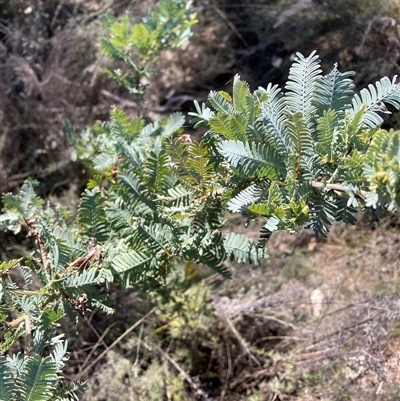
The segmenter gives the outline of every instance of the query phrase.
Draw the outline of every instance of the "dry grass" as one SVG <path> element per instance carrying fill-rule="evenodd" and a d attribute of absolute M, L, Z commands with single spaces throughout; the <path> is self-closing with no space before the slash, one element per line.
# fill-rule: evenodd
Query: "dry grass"
<path fill-rule="evenodd" d="M 281 232 L 272 237 L 269 246 L 271 257 L 266 264 L 265 271 L 236 269 L 234 280 L 221 288 L 214 301 L 218 316 L 233 318 L 254 354 L 266 352 L 269 358 L 278 353 L 278 361 L 265 371 L 263 380 L 258 383 L 268 394 L 263 399 L 269 400 L 272 393 L 276 394 L 276 399 L 311 400 L 317 399 L 332 400 L 347 399 L 356 400 L 379 399 L 388 399 L 400 389 L 398 370 L 400 353 L 398 349 L 399 305 L 398 294 L 399 287 L 398 274 L 400 266 L 400 233 L 393 221 L 387 221 L 373 231 L 361 223 L 356 227 L 334 226 L 328 241 L 316 241 L 303 232 L 296 238 Z M 290 389 L 270 388 L 271 381 L 291 380 Z M 251 380 L 260 374 L 260 370 L 256 370 Z"/>

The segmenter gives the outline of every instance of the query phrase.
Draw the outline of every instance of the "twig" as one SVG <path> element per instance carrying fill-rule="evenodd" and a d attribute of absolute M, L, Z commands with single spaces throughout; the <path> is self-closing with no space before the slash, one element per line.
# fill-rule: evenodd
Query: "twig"
<path fill-rule="evenodd" d="M 165 359 L 167 359 L 179 372 L 189 384 L 193 390 L 197 393 L 196 395 L 202 396 L 204 400 L 208 400 L 209 399 L 207 394 L 201 389 L 181 367 L 174 359 L 167 354 L 158 346 L 157 345 L 157 349 Z"/>
<path fill-rule="evenodd" d="M 141 318 L 121 335 L 105 350 L 87 367 L 81 372 L 80 372 L 75 376 L 74 380 L 78 380 L 83 376 L 100 360 L 113 348 L 127 335 L 151 315 L 155 312 L 156 308 L 155 306 L 154 308 Z"/>
<path fill-rule="evenodd" d="M 276 322 L 284 326 L 292 328 L 294 330 L 298 329 L 296 328 L 298 327 L 291 323 L 290 323 L 275 317 L 276 316 L 272 316 L 260 314 L 255 314 L 255 316 L 258 316 L 263 318 L 267 320 L 271 320 Z"/>
<path fill-rule="evenodd" d="M 35 239 L 40 251 L 43 267 L 44 271 L 48 274 L 52 273 L 51 272 L 50 265 L 50 258 L 49 254 L 46 249 L 44 241 L 42 236 L 38 230 L 36 226 L 37 220 L 35 219 L 31 219 L 29 220 L 24 217 L 24 219 L 26 223 L 31 234 Z"/>
<path fill-rule="evenodd" d="M 107 351 L 109 348 L 105 342 L 104 343 L 104 338 L 113 326 L 114 326 L 119 322 L 117 321 L 116 321 L 110 324 L 100 336 L 97 331 L 92 325 L 86 317 L 85 320 L 86 322 L 98 338 L 97 342 L 96 343 L 92 348 L 79 370 L 79 373 L 82 372 L 85 367 L 93 354 L 101 342 Z"/>
<path fill-rule="evenodd" d="M 368 36 L 371 30 L 372 26 L 372 24 L 375 20 L 375 18 L 370 21 L 369 22 L 363 36 L 360 44 L 356 49 L 356 53 L 357 55 L 361 55 L 363 47 Z"/>
<path fill-rule="evenodd" d="M 25 346 L 24 355 L 29 357 L 32 344 L 31 326 L 31 322 L 28 316 L 24 315 L 12 321 L 7 323 L 8 328 L 14 328 L 20 325 L 20 323 L 25 322 Z"/>
<path fill-rule="evenodd" d="M 339 184 L 325 183 L 313 181 L 314 182 L 311 182 L 312 187 L 320 189 L 324 189 L 324 191 L 328 192 L 332 190 L 334 190 L 342 192 L 348 192 L 348 188 L 345 186 Z M 364 199 L 366 199 L 368 195 L 368 191 L 359 190 L 357 190 L 353 193 Z"/>
<path fill-rule="evenodd" d="M 242 35 L 235 26 L 232 22 L 223 11 L 216 6 L 212 6 L 212 7 L 220 16 L 227 24 L 235 34 L 241 41 L 245 47 L 249 47 L 249 45 Z"/>
<path fill-rule="evenodd" d="M 338 166 L 330 178 L 328 179 L 327 184 L 331 184 L 336 178 L 340 170 L 339 166 Z"/>
<path fill-rule="evenodd" d="M 103 95 L 112 99 L 120 104 L 125 107 L 138 109 L 138 104 L 135 102 L 128 100 L 114 94 L 108 91 L 103 89 L 101 92 Z"/>
<path fill-rule="evenodd" d="M 303 349 L 305 350 L 310 349 L 316 346 L 322 342 L 326 341 L 330 338 L 338 334 L 342 331 L 342 332 L 350 330 L 355 328 L 375 319 L 378 316 L 384 312 L 379 312 L 371 317 L 370 317 L 359 322 L 357 322 L 349 326 L 343 327 L 329 334 L 325 335 L 320 338 L 314 340 L 314 343 Z"/>
<path fill-rule="evenodd" d="M 328 347 L 330 348 L 326 348 L 326 349 L 309 352 L 303 353 L 299 355 L 296 355 L 296 359 L 299 361 L 309 360 L 314 356 L 326 355 L 327 354 L 333 351 L 335 351 L 335 348 L 333 347 Z"/>
<path fill-rule="evenodd" d="M 377 394 L 375 395 L 381 394 L 382 387 L 384 383 L 384 381 L 382 381 L 380 382 L 375 394 Z"/>
<path fill-rule="evenodd" d="M 251 360 L 257 364 L 258 366 L 262 365 L 253 354 L 250 350 L 246 343 L 243 339 L 238 331 L 237 331 L 232 322 L 228 317 L 224 317 L 229 327 L 237 339 L 244 350 L 249 356 Z"/>
<path fill-rule="evenodd" d="M 306 337 L 288 336 L 280 336 L 276 335 L 278 336 L 267 336 L 259 338 L 254 344 L 258 344 L 264 341 L 269 341 L 284 340 L 303 341 L 308 340 L 308 338 Z"/>
<path fill-rule="evenodd" d="M 224 385 L 221 393 L 220 400 L 221 401 L 223 401 L 225 397 L 225 395 L 229 385 L 229 381 L 232 371 L 232 360 L 229 345 L 227 340 L 225 337 L 225 344 L 227 357 L 228 367 L 227 371 Z"/>
<path fill-rule="evenodd" d="M 138 343 L 137 347 L 135 360 L 133 365 L 135 368 L 135 376 L 137 376 L 137 371 L 136 369 L 138 365 L 139 361 L 140 347 L 142 340 L 143 329 L 143 325 L 141 325 L 138 339 Z"/>

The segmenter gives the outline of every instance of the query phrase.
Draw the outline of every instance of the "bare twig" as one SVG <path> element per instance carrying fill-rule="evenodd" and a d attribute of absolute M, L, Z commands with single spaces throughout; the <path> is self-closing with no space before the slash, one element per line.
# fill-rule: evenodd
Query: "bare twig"
<path fill-rule="evenodd" d="M 75 376 L 74 380 L 78 380 L 83 376 L 100 360 L 113 348 L 126 336 L 144 321 L 151 315 L 155 312 L 156 308 L 155 306 L 154 308 L 136 322 L 121 335 L 105 350 L 88 366 L 81 372 L 80 372 Z"/>
<path fill-rule="evenodd" d="M 314 181 L 311 183 L 312 187 L 320 189 L 321 188 L 325 190 L 323 191 L 329 192 L 327 191 L 335 190 L 341 192 L 348 192 L 348 188 L 346 186 L 338 184 L 326 183 L 318 182 Z M 361 190 L 357 190 L 353 193 L 364 199 L 368 196 L 368 192 Z"/>
<path fill-rule="evenodd" d="M 101 92 L 104 96 L 108 97 L 119 103 L 121 105 L 128 108 L 132 108 L 136 109 L 138 108 L 138 104 L 135 102 L 128 100 L 114 94 L 108 91 L 103 89 Z"/>
<path fill-rule="evenodd" d="M 254 344 L 258 344 L 263 342 L 266 341 L 272 341 L 281 340 L 286 341 L 290 340 L 295 341 L 304 341 L 309 339 L 308 337 L 288 336 L 282 336 L 276 335 L 278 336 L 267 336 L 259 338 Z"/>
<path fill-rule="evenodd" d="M 85 367 L 95 351 L 101 343 L 105 348 L 107 351 L 109 348 L 105 342 L 104 343 L 104 338 L 113 326 L 114 326 L 119 322 L 117 321 L 116 321 L 110 324 L 105 330 L 100 337 L 99 333 L 97 331 L 89 321 L 86 317 L 85 321 L 96 335 L 98 337 L 98 341 L 96 343 L 92 348 L 90 352 L 81 366 L 78 373 L 82 372 Z"/>
<path fill-rule="evenodd" d="M 234 326 L 231 320 L 227 317 L 225 317 L 225 319 L 228 325 L 232 332 L 238 340 L 240 344 L 246 353 L 248 354 L 250 358 L 256 365 L 260 366 L 263 364 L 261 364 L 250 350 L 246 343 L 243 339 L 240 334 Z"/>
<path fill-rule="evenodd" d="M 8 328 L 13 328 L 18 327 L 20 323 L 25 322 L 25 347 L 24 354 L 25 356 L 29 356 L 32 345 L 32 339 L 31 330 L 32 330 L 31 326 L 31 322 L 28 316 L 24 315 L 12 321 L 7 323 Z"/>
<path fill-rule="evenodd" d="M 134 364 L 135 370 L 137 367 L 139 362 L 140 346 L 142 341 L 143 327 L 143 323 L 140 328 L 139 336 L 138 338 L 138 342 Z M 137 372 L 136 370 L 135 376 L 137 376 Z"/>
<path fill-rule="evenodd" d="M 289 327 L 296 331 L 297 327 L 297 326 L 289 322 L 287 322 L 274 316 L 259 314 L 255 314 L 255 316 L 258 316 L 267 320 L 271 320 L 276 322 L 286 327 Z"/>
<path fill-rule="evenodd" d="M 201 389 L 182 368 L 175 360 L 166 353 L 158 346 L 157 345 L 157 349 L 165 359 L 167 359 L 179 372 L 189 384 L 194 391 L 196 392 L 196 396 L 198 395 L 202 397 L 203 397 L 204 401 L 209 399 L 207 394 Z"/>
<path fill-rule="evenodd" d="M 229 385 L 229 381 L 232 371 L 232 359 L 229 344 L 227 339 L 225 337 L 225 345 L 227 358 L 228 366 L 225 381 L 221 394 L 220 399 L 220 401 L 223 401 L 225 397 L 225 395 Z"/>
<path fill-rule="evenodd" d="M 227 24 L 235 34 L 238 37 L 245 47 L 249 47 L 249 45 L 242 35 L 235 26 L 232 22 L 222 10 L 216 6 L 212 6 L 213 8 Z"/>
<path fill-rule="evenodd" d="M 339 166 L 338 166 L 330 178 L 328 179 L 327 184 L 331 184 L 336 178 L 340 170 Z"/>

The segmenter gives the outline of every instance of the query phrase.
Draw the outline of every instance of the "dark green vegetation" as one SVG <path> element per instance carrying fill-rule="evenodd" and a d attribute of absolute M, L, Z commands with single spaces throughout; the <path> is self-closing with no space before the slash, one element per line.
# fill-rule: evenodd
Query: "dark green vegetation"
<path fill-rule="evenodd" d="M 352 326 L 342 314 L 342 327 L 328 317 L 337 314 L 324 304 L 337 293 L 321 287 L 331 281 L 315 279 L 327 266 L 309 255 L 318 244 L 307 239 L 284 265 L 281 276 L 274 272 L 274 262 L 266 272 L 237 266 L 265 266 L 266 245 L 274 231 L 285 230 L 292 234 L 305 224 L 317 238 L 326 237 L 334 221 L 356 225 L 356 211 L 362 210 L 371 225 L 397 210 L 399 203 L 400 133 L 381 128 L 389 108 L 400 108 L 400 85 L 385 76 L 356 95 L 352 72 L 341 72 L 335 64 L 326 74 L 315 51 L 306 57 L 297 52 L 284 85 L 269 83 L 252 92 L 248 83 L 235 74 L 228 89 L 209 92 L 206 104 L 196 103 L 190 114 L 199 141 L 184 132 L 185 118 L 182 112 L 171 112 L 171 103 L 159 108 L 149 105 L 154 82 L 160 79 L 162 63 L 180 47 L 176 54 L 190 54 L 191 44 L 187 43 L 197 19 L 191 4 L 181 1 L 163 0 L 139 23 L 126 15 L 119 18 L 100 12 L 91 13 L 75 3 L 74 21 L 103 33 L 99 48 L 112 61 L 106 73 L 123 88 L 121 93 L 103 90 L 104 95 L 134 110 L 133 114 L 112 106 L 109 118 L 81 131 L 74 117 L 62 120 L 64 132 L 73 147 L 72 162 L 55 154 L 65 146 L 59 137 L 49 142 L 50 134 L 26 143 L 42 156 L 42 168 L 30 170 L 35 177 L 49 177 L 56 182 L 42 186 L 40 198 L 35 192 L 38 182 L 28 178 L 17 193 L 4 195 L 1 227 L 31 241 L 20 248 L 4 249 L 7 261 L 1 264 L 2 352 L 12 357 L 0 359 L 1 383 L 0 400 L 76 399 L 87 376 L 106 355 L 116 372 L 103 364 L 85 395 L 87 399 L 119 399 L 128 392 L 130 399 L 190 399 L 190 394 L 205 399 L 280 399 L 316 397 L 347 399 L 355 392 L 339 383 L 344 380 L 354 380 L 373 368 L 366 361 L 346 359 L 346 347 L 353 347 Z M 385 280 L 365 294 L 354 311 L 356 329 L 365 323 L 361 315 L 375 308 L 389 310 L 392 322 L 397 276 L 389 287 Z M 311 1 L 289 5 L 264 5 L 276 10 L 275 28 L 289 25 L 294 13 L 307 15 Z M 386 17 L 387 24 L 397 25 L 395 20 L 353 3 L 352 10 L 362 19 L 375 13 L 362 37 L 360 54 L 374 23 Z M 81 186 L 83 173 L 90 178 L 81 197 L 65 204 L 66 184 Z M 273 240 L 272 261 L 291 252 L 284 240 Z M 228 22 L 228 26 L 244 44 L 248 41 L 225 14 L 216 3 L 210 8 Z M 282 33 L 282 57 L 271 62 L 275 69 L 291 49 L 293 38 Z M 45 41 L 71 27 L 57 19 L 64 6 L 53 9 L 56 29 Z M 47 3 L 35 8 L 26 7 L 15 15 L 36 13 L 39 30 Z M 3 149 L 6 161 L 11 125 L 4 111 Z M 395 326 L 376 315 L 388 341 L 396 336 Z M 317 332 L 330 326 L 340 337 L 341 352 L 332 353 L 336 345 L 329 334 Z M 322 23 L 332 18 L 330 3 L 317 3 Z M 83 350 L 83 325 L 95 335 L 95 345 Z M 293 303 L 308 297 L 309 307 L 276 308 L 279 301 Z M 16 178 L 20 179 L 27 173 L 26 159 L 16 160 L 16 164 L 4 170 L 7 176 L 18 165 L 25 171 Z M 326 363 L 314 369 L 309 365 L 297 370 L 302 360 L 315 363 L 319 354 Z M 336 287 L 345 303 L 350 291 L 349 281 Z M 299 296 L 288 288 L 295 283 L 306 283 L 314 291 L 299 288 Z M 397 244 L 396 223 L 393 219 L 390 238 L 386 244 Z M 4 57 L 11 60 L 12 42 L 5 42 Z M 77 178 L 56 181 L 62 169 Z M 382 334 L 370 327 L 371 345 Z M 124 332 L 118 319 L 134 321 Z M 168 112 L 156 122 L 150 118 L 154 112 Z M 67 367 L 67 343 L 75 355 Z M 241 272 L 251 275 L 236 289 Z M 15 75 L 22 70 L 23 58 L 14 69 L 7 65 Z M 307 37 L 316 43 L 322 37 L 314 32 Z M 366 299 L 374 294 L 384 294 L 385 300 Z M 174 99 L 184 108 L 188 96 Z M 207 18 L 209 10 L 204 4 L 199 13 Z M 135 332 L 133 341 L 124 345 L 122 341 Z M 63 383 L 59 380 L 63 370 L 69 375 Z M 274 313 L 263 313 L 275 304 Z M 240 215 L 238 222 L 227 213 Z M 109 318 L 116 308 L 116 321 Z M 393 390 L 385 384 L 385 395 Z M 49 46 L 42 56 L 48 57 Z M 388 10 L 397 10 L 388 3 Z M 381 391 L 382 383 L 374 391 Z"/>

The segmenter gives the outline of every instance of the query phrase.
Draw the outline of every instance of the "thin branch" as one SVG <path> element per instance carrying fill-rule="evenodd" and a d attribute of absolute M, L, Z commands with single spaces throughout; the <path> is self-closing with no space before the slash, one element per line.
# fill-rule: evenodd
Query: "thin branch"
<path fill-rule="evenodd" d="M 78 380 L 83 376 L 100 360 L 113 348 L 126 336 L 151 315 L 155 312 L 156 308 L 155 306 L 154 308 L 136 322 L 121 335 L 105 350 L 88 366 L 81 372 L 80 372 L 75 376 L 74 380 Z"/>
<path fill-rule="evenodd" d="M 141 325 L 138 339 L 138 343 L 136 351 L 136 355 L 135 360 L 133 366 L 134 366 L 136 370 L 135 372 L 135 376 L 137 376 L 137 369 L 139 362 L 140 346 L 142 341 L 143 329 L 143 327 L 145 326 Z"/>
<path fill-rule="evenodd" d="M 229 386 L 229 381 L 232 371 L 232 359 L 230 350 L 228 342 L 226 338 L 225 337 L 225 341 L 226 353 L 227 357 L 228 367 L 226 375 L 225 381 L 222 392 L 221 391 L 220 401 L 223 401 L 225 397 L 226 392 Z"/>
<path fill-rule="evenodd" d="M 158 346 L 157 345 L 157 349 L 165 359 L 167 359 L 179 372 L 189 384 L 191 387 L 196 393 L 196 397 L 201 396 L 203 400 L 207 400 L 209 399 L 207 394 L 201 389 L 182 368 L 174 359 L 167 354 Z"/>
<path fill-rule="evenodd" d="M 251 360 L 259 366 L 261 366 L 262 365 L 250 350 L 246 343 L 243 339 L 240 334 L 234 326 L 231 320 L 227 317 L 225 317 L 225 319 L 229 327 L 237 339 L 244 350 L 249 356 Z"/>
<path fill-rule="evenodd" d="M 25 317 L 25 331 L 26 335 L 25 340 L 25 355 L 26 357 L 30 355 L 31 350 L 32 346 L 32 335 L 31 330 L 32 332 L 31 322 L 28 316 L 26 314 Z"/>
<path fill-rule="evenodd" d="M 238 37 L 245 47 L 249 47 L 249 45 L 243 36 L 238 30 L 236 27 L 223 11 L 216 6 L 212 6 L 213 8 L 227 24 L 235 34 Z"/>
<path fill-rule="evenodd" d="M 348 192 L 348 187 L 340 184 L 325 183 L 313 181 L 314 182 L 311 182 L 312 187 L 320 189 L 324 189 L 325 192 L 328 192 L 332 190 L 343 192 Z M 361 197 L 361 198 L 366 199 L 368 195 L 367 191 L 360 190 L 356 190 L 355 192 L 354 190 L 354 194 Z"/>
<path fill-rule="evenodd" d="M 105 342 L 104 343 L 104 338 L 113 326 L 120 322 L 116 321 L 114 322 L 109 325 L 102 334 L 101 337 L 99 334 L 88 320 L 86 317 L 85 321 L 96 335 L 98 338 L 97 342 L 94 345 L 81 366 L 79 370 L 79 373 L 81 373 L 89 361 L 95 351 L 100 344 L 104 344 L 103 345 L 107 351 L 109 348 Z"/>
<path fill-rule="evenodd" d="M 32 330 L 31 326 L 31 322 L 28 316 L 27 315 L 23 315 L 18 318 L 13 320 L 13 321 L 7 323 L 8 328 L 13 328 L 17 327 L 23 322 L 25 322 L 25 348 L 24 352 L 25 356 L 29 356 L 32 345 L 32 339 L 31 330 Z"/>
<path fill-rule="evenodd" d="M 293 329 L 293 330 L 297 330 L 297 326 L 289 322 L 287 322 L 278 318 L 274 316 L 267 315 L 261 314 L 257 314 L 254 316 L 258 316 L 267 320 L 271 320 L 276 322 L 286 327 L 289 327 Z"/>
<path fill-rule="evenodd" d="M 334 172 L 327 182 L 327 184 L 331 184 L 336 178 L 340 170 L 340 169 L 339 165 L 335 170 Z"/>

